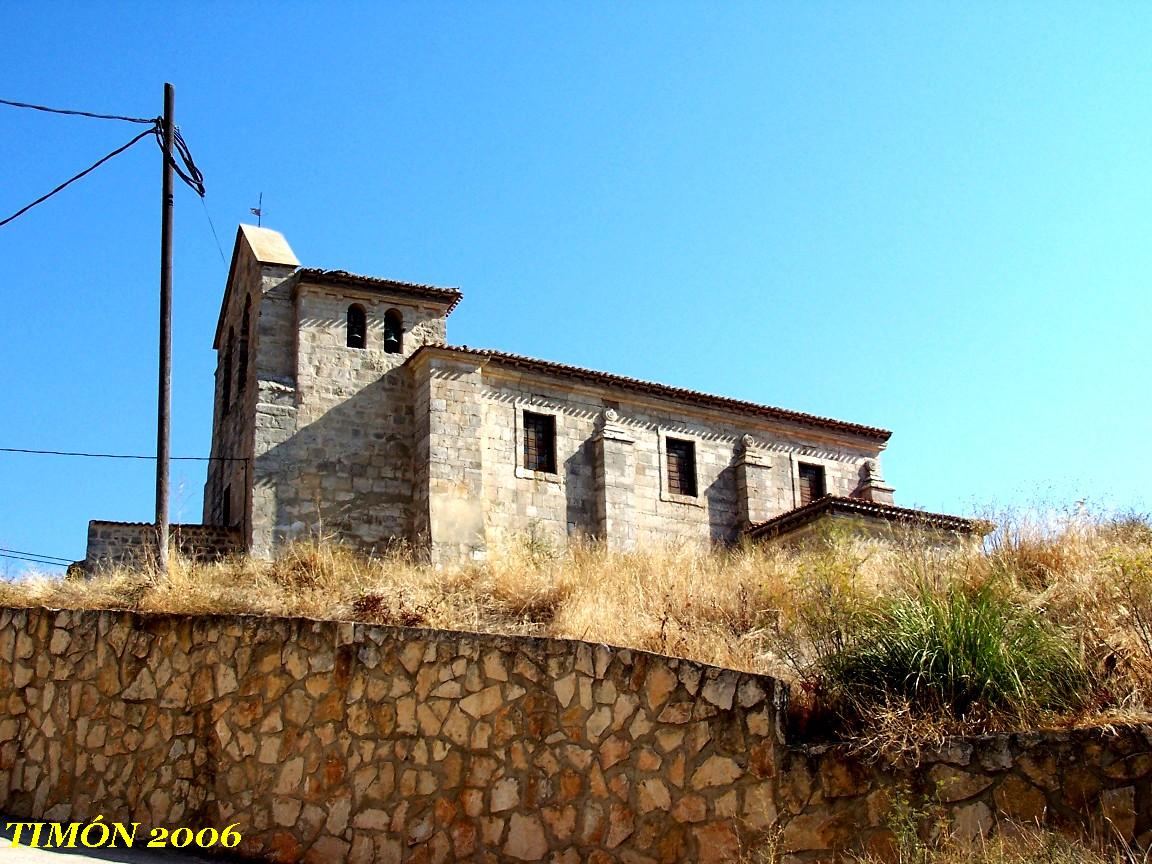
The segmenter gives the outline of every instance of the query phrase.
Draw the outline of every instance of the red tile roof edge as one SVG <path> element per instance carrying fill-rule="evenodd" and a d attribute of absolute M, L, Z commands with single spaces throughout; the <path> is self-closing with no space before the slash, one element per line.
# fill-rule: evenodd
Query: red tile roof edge
<path fill-rule="evenodd" d="M 945 514 L 934 513 L 843 496 L 826 495 L 808 504 L 791 510 L 770 519 L 748 527 L 744 533 L 751 539 L 767 536 L 779 536 L 804 525 L 827 513 L 838 512 L 851 515 L 872 516 L 892 521 L 908 522 L 959 533 L 986 535 L 991 528 L 985 521 Z"/>
<path fill-rule="evenodd" d="M 492 360 L 505 365 L 548 373 L 558 373 L 592 382 L 619 386 L 653 395 L 681 400 L 808 425 L 828 428 L 851 433 L 883 442 L 888 440 L 892 433 L 888 430 L 750 402 L 599 371 L 488 349 L 433 344 L 423 346 L 413 353 L 409 361 L 426 351 L 437 350 Z"/>
<path fill-rule="evenodd" d="M 443 287 L 426 284 L 354 274 L 343 270 L 327 270 L 315 268 L 299 268 L 294 275 L 299 279 L 306 279 L 315 282 L 373 289 L 393 289 L 422 295 L 426 297 L 450 301 L 447 311 L 448 314 L 461 302 L 463 295 L 459 288 L 451 287 Z"/>
<path fill-rule="evenodd" d="M 141 522 L 110 520 L 93 519 L 89 521 L 89 525 L 106 525 L 126 527 L 155 527 L 155 523 L 149 522 Z M 233 532 L 240 532 L 239 527 L 233 526 L 232 527 L 226 526 L 208 525 L 203 523 L 170 523 L 169 527 L 173 529 L 188 528 L 202 528 Z"/>

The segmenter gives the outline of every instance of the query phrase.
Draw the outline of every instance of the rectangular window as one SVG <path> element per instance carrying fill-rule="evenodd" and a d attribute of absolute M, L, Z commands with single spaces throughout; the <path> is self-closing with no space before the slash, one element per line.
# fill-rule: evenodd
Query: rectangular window
<path fill-rule="evenodd" d="M 696 498 L 697 492 L 695 456 L 695 445 L 692 441 L 667 437 L 665 441 L 668 485 L 668 493 Z"/>
<path fill-rule="evenodd" d="M 799 505 L 803 506 L 822 497 L 826 494 L 825 489 L 825 472 L 822 466 L 803 463 L 799 463 Z"/>
<path fill-rule="evenodd" d="M 523 448 L 523 465 L 526 470 L 550 473 L 556 473 L 555 442 L 555 416 L 524 411 L 523 416 L 524 441 Z"/>

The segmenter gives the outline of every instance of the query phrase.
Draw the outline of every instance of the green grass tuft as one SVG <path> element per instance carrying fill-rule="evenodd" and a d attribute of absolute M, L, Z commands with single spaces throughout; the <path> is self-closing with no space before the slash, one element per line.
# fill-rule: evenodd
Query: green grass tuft
<path fill-rule="evenodd" d="M 957 582 L 934 590 L 923 584 L 910 596 L 883 598 L 863 616 L 849 646 L 822 659 L 820 672 L 829 695 L 856 714 L 870 706 L 910 703 L 927 716 L 946 714 L 962 720 L 974 711 L 1027 718 L 1042 712 L 1073 712 L 1083 705 L 1089 693 L 1089 677 L 1075 641 L 1037 612 L 1017 601 L 995 581 L 974 585 Z"/>

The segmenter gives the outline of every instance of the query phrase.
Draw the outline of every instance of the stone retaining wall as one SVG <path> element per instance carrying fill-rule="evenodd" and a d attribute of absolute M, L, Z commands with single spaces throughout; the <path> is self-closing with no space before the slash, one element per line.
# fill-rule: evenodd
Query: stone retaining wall
<path fill-rule="evenodd" d="M 0 703 L 8 708 L 0 730 L 0 808 L 17 815 L 54 820 L 130 820 L 157 826 L 238 824 L 244 852 L 278 861 L 349 862 L 537 861 L 576 862 L 725 861 L 737 850 L 745 819 L 753 832 L 771 809 L 763 779 L 774 773 L 776 681 L 644 653 L 556 640 L 517 639 L 291 619 L 152 615 L 31 609 L 0 611 Z"/>
<path fill-rule="evenodd" d="M 888 858 L 893 850 L 893 804 L 903 798 L 900 810 L 915 814 L 904 822 L 926 840 L 947 832 L 960 839 L 976 841 L 990 833 L 1043 824 L 1067 833 L 1122 839 L 1147 850 L 1152 844 L 1152 727 L 1144 725 L 1051 732 L 1001 734 L 954 740 L 938 751 L 923 754 L 915 768 L 867 765 L 845 755 L 841 747 L 783 747 L 778 755 L 775 800 L 779 809 L 780 841 L 793 862 L 826 860 L 828 850 L 862 848 Z"/>
<path fill-rule="evenodd" d="M 641 652 L 571 641 L 501 637 L 295 619 L 33 609 L 0 609 L 0 808 L 14 816 L 54 821 L 119 820 L 166 827 L 238 825 L 244 854 L 278 862 L 548 862 L 574 864 L 732 861 L 773 827 L 792 862 L 831 860 L 838 850 L 891 845 L 886 823 L 896 793 L 930 801 L 942 827 L 968 836 L 989 830 L 1007 817 L 1081 828 L 1108 819 L 1124 837 L 1147 843 L 1152 836 L 1152 734 L 1147 727 L 959 740 L 910 771 L 861 765 L 834 748 L 786 745 L 780 733 L 786 690 L 772 679 Z"/>

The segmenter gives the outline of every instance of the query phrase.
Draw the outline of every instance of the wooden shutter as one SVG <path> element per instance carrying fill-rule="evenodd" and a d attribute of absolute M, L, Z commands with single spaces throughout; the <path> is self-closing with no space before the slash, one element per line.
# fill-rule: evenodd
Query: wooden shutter
<path fill-rule="evenodd" d="M 668 491 L 673 494 L 695 497 L 697 493 L 695 462 L 695 447 L 694 442 L 680 439 L 667 438 L 665 442 L 668 483 Z"/>
<path fill-rule="evenodd" d="M 801 463 L 799 467 L 799 479 L 800 507 L 825 496 L 824 468 L 820 466 Z"/>

